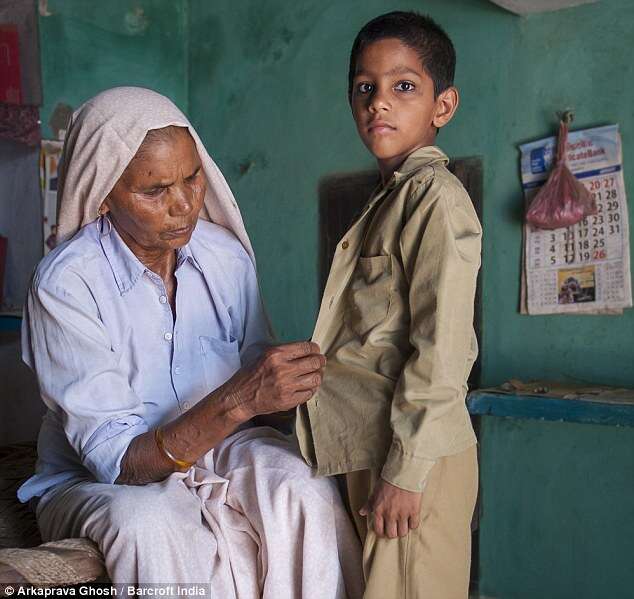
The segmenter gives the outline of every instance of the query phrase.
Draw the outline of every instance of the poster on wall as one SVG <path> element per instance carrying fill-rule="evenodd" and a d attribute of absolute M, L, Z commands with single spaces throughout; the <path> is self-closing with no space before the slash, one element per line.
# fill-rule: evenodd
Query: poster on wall
<path fill-rule="evenodd" d="M 568 167 L 592 194 L 599 210 L 573 226 L 550 230 L 540 229 L 524 224 L 524 235 L 521 312 L 527 314 L 617 314 L 632 306 L 628 214 L 622 167 L 621 140 L 617 124 L 569 133 L 566 151 Z M 556 137 L 550 137 L 520 146 L 522 183 L 527 206 L 547 178 L 556 152 Z"/>
<path fill-rule="evenodd" d="M 0 23 L 0 102 L 11 104 L 22 104 L 22 91 L 19 46 L 19 33 L 16 25 Z"/>
<path fill-rule="evenodd" d="M 40 162 L 40 181 L 42 193 L 43 211 L 42 210 L 43 217 L 42 221 L 44 246 L 43 250 L 44 256 L 56 246 L 57 222 L 57 195 L 58 169 L 62 151 L 63 141 L 47 140 L 43 140 L 41 145 Z"/>
<path fill-rule="evenodd" d="M 40 51 L 39 47 L 37 3 L 32 0 L 0 0 L 0 102 L 12 105 L 28 105 L 34 107 L 41 105 L 42 101 L 42 92 L 40 66 Z"/>

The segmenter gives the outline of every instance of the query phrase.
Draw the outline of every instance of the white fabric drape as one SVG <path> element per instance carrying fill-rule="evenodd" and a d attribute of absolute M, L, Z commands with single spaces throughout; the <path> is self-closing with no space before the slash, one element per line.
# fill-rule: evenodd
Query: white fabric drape
<path fill-rule="evenodd" d="M 142 486 L 108 485 L 90 482 L 73 483 L 44 497 L 38 508 L 38 521 L 45 541 L 72 536 L 86 536 L 97 542 L 105 556 L 107 569 L 115 584 L 195 583 L 209 585 L 213 599 L 357 599 L 363 594 L 360 544 L 343 506 L 334 480 L 316 477 L 300 458 L 294 443 L 273 429 L 261 427 L 238 432 L 207 454 L 187 474 L 175 473 L 164 481 Z"/>
<path fill-rule="evenodd" d="M 58 243 L 70 239 L 82 226 L 96 220 L 100 206 L 135 154 L 149 130 L 172 126 L 187 127 L 195 142 L 208 183 L 201 217 L 231 230 L 241 242 L 254 261 L 254 254 L 237 204 L 223 175 L 207 152 L 197 133 L 182 112 L 167 98 L 151 90 L 137 87 L 118 87 L 104 91 L 83 104 L 73 115 L 67 131 L 60 167 L 58 189 Z"/>

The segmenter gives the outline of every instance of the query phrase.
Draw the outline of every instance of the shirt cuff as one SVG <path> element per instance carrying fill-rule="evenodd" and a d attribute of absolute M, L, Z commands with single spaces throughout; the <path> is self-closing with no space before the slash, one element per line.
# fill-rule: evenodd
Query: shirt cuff
<path fill-rule="evenodd" d="M 120 475 L 121 462 L 129 445 L 134 438 L 148 431 L 148 427 L 144 420 L 137 416 L 132 416 L 123 421 L 108 422 L 94 433 L 86 445 L 82 461 L 84 466 L 93 474 L 97 482 L 109 484 L 113 484 Z"/>
<path fill-rule="evenodd" d="M 424 489 L 427 476 L 436 462 L 436 460 L 418 457 L 406 452 L 398 442 L 393 442 L 382 470 L 381 475 L 382 479 L 391 484 L 404 490 L 421 493 Z"/>

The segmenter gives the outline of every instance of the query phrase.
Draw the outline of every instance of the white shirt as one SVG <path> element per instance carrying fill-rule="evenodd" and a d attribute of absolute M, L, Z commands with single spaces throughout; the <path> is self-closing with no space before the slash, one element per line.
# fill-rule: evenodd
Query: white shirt
<path fill-rule="evenodd" d="M 21 487 L 17 495 L 23 502 L 73 478 L 113 484 L 119 475 L 121 459 L 133 438 L 177 417 L 231 377 L 244 364 L 256 358 L 270 341 L 269 328 L 262 306 L 254 266 L 247 252 L 233 234 L 219 226 L 200 219 L 189 243 L 178 251 L 175 275 L 177 280 L 175 321 L 162 279 L 143 265 L 115 231 L 97 221 L 83 227 L 75 237 L 45 257 L 36 270 L 26 303 L 22 334 L 23 359 L 37 374 L 42 399 L 48 407 L 39 436 L 36 474 Z"/>

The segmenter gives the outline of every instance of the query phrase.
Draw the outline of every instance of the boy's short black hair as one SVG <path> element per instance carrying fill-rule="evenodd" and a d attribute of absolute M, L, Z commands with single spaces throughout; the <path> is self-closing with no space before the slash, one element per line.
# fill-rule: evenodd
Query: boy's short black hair
<path fill-rule="evenodd" d="M 350 99 L 352 95 L 352 89 L 358 57 L 366 46 L 374 42 L 388 38 L 395 38 L 418 52 L 424 69 L 433 81 L 435 97 L 453 84 L 455 69 L 456 58 L 454 46 L 445 31 L 428 16 L 422 15 L 415 12 L 394 11 L 375 18 L 367 23 L 358 33 L 353 44 L 350 57 L 348 81 L 349 85 L 348 94 Z"/>

